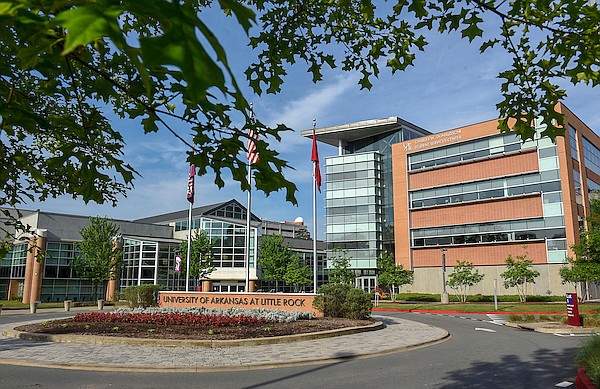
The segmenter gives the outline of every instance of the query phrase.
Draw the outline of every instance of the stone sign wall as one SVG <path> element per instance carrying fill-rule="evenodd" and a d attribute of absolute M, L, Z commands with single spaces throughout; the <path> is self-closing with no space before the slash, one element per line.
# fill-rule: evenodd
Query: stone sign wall
<path fill-rule="evenodd" d="M 290 311 L 295 311 L 312 312 L 318 317 L 322 317 L 323 313 L 312 307 L 316 294 L 294 293 L 225 293 L 203 292 L 179 292 L 161 291 L 159 294 L 159 307 L 173 307 L 182 308 L 195 307 L 218 308 L 227 308 L 231 307 L 251 309 L 256 308 Z"/>

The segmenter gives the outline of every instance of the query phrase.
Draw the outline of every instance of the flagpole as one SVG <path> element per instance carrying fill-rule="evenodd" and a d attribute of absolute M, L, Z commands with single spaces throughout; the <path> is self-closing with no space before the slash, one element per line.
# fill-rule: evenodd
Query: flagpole
<path fill-rule="evenodd" d="M 187 244 L 186 267 L 186 287 L 185 291 L 187 292 L 189 291 L 190 269 L 191 247 L 192 225 L 192 209 L 193 205 L 190 201 L 189 207 L 188 220 L 188 239 Z"/>
<path fill-rule="evenodd" d="M 246 271 L 245 278 L 245 289 L 246 293 L 250 292 L 249 286 L 250 268 L 250 232 L 251 210 L 251 191 L 252 187 L 251 182 L 251 164 L 249 160 L 248 165 L 248 182 L 249 186 L 247 198 L 246 238 L 246 244 L 245 267 Z"/>
<path fill-rule="evenodd" d="M 317 269 L 318 265 L 317 254 L 317 220 L 316 201 L 317 181 L 316 172 L 317 166 L 317 162 L 313 160 L 313 224 L 313 293 L 317 293 Z M 313 119 L 313 137 L 316 126 L 316 119 Z"/>
<path fill-rule="evenodd" d="M 186 197 L 189 202 L 188 225 L 188 238 L 187 243 L 186 266 L 186 280 L 185 291 L 189 292 L 190 267 L 191 255 L 191 247 L 192 225 L 192 211 L 194 200 L 194 181 L 196 173 L 195 165 L 191 164 L 190 166 L 188 178 L 187 194 Z"/>

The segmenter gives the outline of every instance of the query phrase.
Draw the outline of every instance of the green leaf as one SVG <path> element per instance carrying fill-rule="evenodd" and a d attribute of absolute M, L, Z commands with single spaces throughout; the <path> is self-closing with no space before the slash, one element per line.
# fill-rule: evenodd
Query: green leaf
<path fill-rule="evenodd" d="M 121 30 L 117 19 L 123 10 L 119 7 L 112 6 L 107 8 L 99 7 L 95 5 L 83 5 L 58 14 L 55 20 L 67 30 L 67 34 L 65 44 L 62 55 L 68 54 L 80 46 L 84 46 L 100 38 L 117 35 L 121 35 Z"/>

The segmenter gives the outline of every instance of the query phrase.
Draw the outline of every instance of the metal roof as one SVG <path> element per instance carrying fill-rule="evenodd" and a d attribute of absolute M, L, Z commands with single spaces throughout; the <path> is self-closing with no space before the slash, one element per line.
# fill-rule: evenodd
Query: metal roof
<path fill-rule="evenodd" d="M 318 140 L 325 143 L 333 146 L 337 146 L 340 139 L 347 143 L 377 135 L 384 134 L 391 131 L 400 129 L 404 127 L 420 132 L 424 135 L 429 135 L 431 132 L 395 116 L 387 118 L 363 121 L 316 129 L 315 132 Z M 312 137 L 313 129 L 301 131 L 301 135 L 308 138 Z"/>

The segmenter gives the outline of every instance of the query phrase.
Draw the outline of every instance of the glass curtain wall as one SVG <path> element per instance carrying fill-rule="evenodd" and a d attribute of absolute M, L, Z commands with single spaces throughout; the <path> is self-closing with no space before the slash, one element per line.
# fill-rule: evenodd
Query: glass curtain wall
<path fill-rule="evenodd" d="M 162 242 L 141 240 L 132 238 L 124 238 L 122 246 L 123 250 L 123 266 L 120 281 L 120 289 L 130 286 L 145 284 L 157 284 L 164 285 L 167 290 L 185 290 L 185 273 L 181 273 L 175 272 L 175 257 L 179 249 L 179 244 L 174 242 Z"/>
<path fill-rule="evenodd" d="M 357 275 L 374 275 L 376 267 L 376 261 L 382 249 L 381 237 L 382 231 L 382 216 L 381 212 L 382 198 L 382 187 L 381 180 L 382 158 L 381 154 L 374 152 L 363 153 L 327 158 L 326 163 L 326 175 L 327 189 L 326 194 L 327 234 L 327 251 L 329 255 L 335 249 L 347 250 L 346 256 L 350 259 L 351 267 L 357 271 Z"/>

